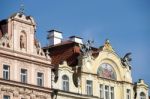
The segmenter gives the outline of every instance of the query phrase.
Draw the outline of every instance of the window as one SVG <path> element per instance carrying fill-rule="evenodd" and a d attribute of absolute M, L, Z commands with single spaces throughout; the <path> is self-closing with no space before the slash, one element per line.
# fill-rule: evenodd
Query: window
<path fill-rule="evenodd" d="M 43 74 L 43 73 L 38 72 L 37 75 L 37 85 L 39 86 L 43 86 L 44 79 Z"/>
<path fill-rule="evenodd" d="M 146 99 L 146 96 L 144 92 L 141 92 L 140 95 L 140 99 Z"/>
<path fill-rule="evenodd" d="M 104 85 L 100 84 L 100 99 L 115 99 L 114 96 L 115 98 L 114 93 L 114 87 L 106 85 Z"/>
<path fill-rule="evenodd" d="M 100 99 L 104 99 L 104 91 L 103 86 L 104 85 L 100 84 Z"/>
<path fill-rule="evenodd" d="M 93 91 L 92 93 L 93 89 L 92 86 L 93 88 L 92 83 L 92 81 L 88 80 L 87 79 L 86 83 L 87 95 L 93 95 Z"/>
<path fill-rule="evenodd" d="M 8 80 L 9 80 L 10 76 L 9 78 L 10 71 L 10 67 L 7 65 L 3 65 L 3 79 Z"/>
<path fill-rule="evenodd" d="M 111 99 L 114 99 L 114 87 L 110 87 L 110 89 Z"/>
<path fill-rule="evenodd" d="M 62 78 L 62 89 L 65 91 L 69 91 L 69 79 L 67 75 L 63 75 Z"/>
<path fill-rule="evenodd" d="M 126 95 L 127 99 L 131 99 L 131 94 L 130 89 L 125 90 L 127 91 L 126 94 L 127 92 L 127 97 Z"/>
<path fill-rule="evenodd" d="M 21 82 L 23 83 L 27 83 L 27 70 L 25 69 L 21 69 Z"/>
<path fill-rule="evenodd" d="M 10 99 L 10 96 L 5 95 L 4 94 L 3 99 Z"/>
<path fill-rule="evenodd" d="M 105 99 L 109 99 L 109 86 L 105 86 Z"/>

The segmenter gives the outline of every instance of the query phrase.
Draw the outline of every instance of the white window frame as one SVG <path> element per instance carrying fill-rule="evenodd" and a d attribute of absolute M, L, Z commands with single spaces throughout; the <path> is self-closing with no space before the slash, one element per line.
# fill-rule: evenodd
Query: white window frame
<path fill-rule="evenodd" d="M 102 84 L 100 84 L 99 88 L 100 86 L 100 99 L 104 99 L 104 85 Z"/>
<path fill-rule="evenodd" d="M 100 84 L 100 88 L 99 86 L 100 90 L 100 99 L 115 99 L 115 87 L 113 86 L 106 85 Z"/>
<path fill-rule="evenodd" d="M 110 87 L 110 99 L 115 99 L 115 98 L 114 95 L 115 97 L 114 92 L 114 87 Z"/>
<path fill-rule="evenodd" d="M 126 99 L 131 99 L 131 91 L 132 90 L 128 89 L 126 91 Z"/>
<path fill-rule="evenodd" d="M 37 72 L 37 85 L 40 86 L 44 86 L 44 73 L 40 72 Z M 39 76 L 40 73 L 41 76 Z"/>
<path fill-rule="evenodd" d="M 3 64 L 3 79 L 8 80 L 10 79 L 10 66 L 5 64 Z M 8 69 L 4 69 L 5 65 Z"/>
<path fill-rule="evenodd" d="M 105 99 L 110 99 L 109 86 L 107 85 L 106 84 L 104 88 L 105 90 Z"/>
<path fill-rule="evenodd" d="M 69 91 L 69 77 L 67 75 L 63 75 L 62 78 L 62 90 L 67 91 Z"/>
<path fill-rule="evenodd" d="M 93 84 L 92 80 L 86 80 L 86 89 L 87 95 L 93 95 Z"/>
<path fill-rule="evenodd" d="M 27 69 L 25 69 L 21 68 L 20 73 L 21 82 L 23 83 L 27 83 Z M 26 72 L 24 74 L 22 71 L 22 70 Z"/>
<path fill-rule="evenodd" d="M 146 99 L 146 96 L 144 92 L 141 92 L 140 95 L 140 99 Z"/>

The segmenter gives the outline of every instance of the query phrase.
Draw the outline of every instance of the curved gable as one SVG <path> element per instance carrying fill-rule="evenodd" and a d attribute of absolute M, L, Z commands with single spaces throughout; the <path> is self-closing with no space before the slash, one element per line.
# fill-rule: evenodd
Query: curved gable
<path fill-rule="evenodd" d="M 126 72 L 127 72 L 125 68 L 121 63 L 121 59 L 120 58 L 116 53 L 107 51 L 102 51 L 98 54 L 100 55 L 94 60 L 93 66 L 96 67 L 94 69 L 94 73 L 98 73 L 97 72 L 100 68 L 101 65 L 105 63 L 105 64 L 109 64 L 111 66 L 112 70 L 113 71 L 114 71 L 116 76 L 116 80 L 120 81 L 124 81 L 125 79 Z M 109 71 L 111 72 L 110 68 Z M 129 81 L 132 82 L 132 81 L 133 80 Z M 106 67 L 105 65 L 104 68 Z M 130 78 L 129 76 L 128 78 Z"/>

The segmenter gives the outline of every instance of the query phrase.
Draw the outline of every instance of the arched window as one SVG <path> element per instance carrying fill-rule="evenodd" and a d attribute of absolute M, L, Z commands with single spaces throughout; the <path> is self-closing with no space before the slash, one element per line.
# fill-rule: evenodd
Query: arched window
<path fill-rule="evenodd" d="M 26 49 L 27 47 L 27 39 L 25 31 L 21 31 L 20 36 L 20 49 Z"/>
<path fill-rule="evenodd" d="M 140 95 L 140 99 L 146 99 L 146 96 L 144 92 L 141 92 Z"/>
<path fill-rule="evenodd" d="M 63 75 L 62 78 L 62 89 L 65 91 L 69 91 L 69 79 L 67 75 Z"/>

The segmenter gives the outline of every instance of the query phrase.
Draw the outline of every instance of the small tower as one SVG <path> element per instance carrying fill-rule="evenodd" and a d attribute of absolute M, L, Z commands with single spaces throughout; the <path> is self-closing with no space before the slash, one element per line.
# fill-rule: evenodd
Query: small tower
<path fill-rule="evenodd" d="M 20 11 L 11 15 L 8 19 L 8 33 L 10 40 L 11 38 L 12 49 L 16 51 L 19 51 L 32 54 L 33 53 L 34 43 L 34 38 L 35 34 L 36 24 L 34 20 L 31 16 L 28 16 L 24 14 L 23 10 Z M 20 8 L 23 9 L 25 8 Z"/>

